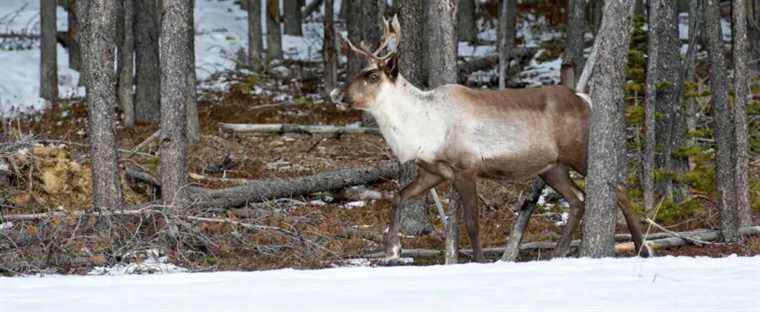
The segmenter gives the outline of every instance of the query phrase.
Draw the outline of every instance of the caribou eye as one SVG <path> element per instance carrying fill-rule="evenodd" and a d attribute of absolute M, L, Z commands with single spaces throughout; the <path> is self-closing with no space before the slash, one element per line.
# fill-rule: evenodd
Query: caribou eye
<path fill-rule="evenodd" d="M 370 75 L 368 77 L 369 82 L 374 83 L 378 82 L 380 79 L 378 73 L 374 72 L 372 73 L 370 73 Z"/>

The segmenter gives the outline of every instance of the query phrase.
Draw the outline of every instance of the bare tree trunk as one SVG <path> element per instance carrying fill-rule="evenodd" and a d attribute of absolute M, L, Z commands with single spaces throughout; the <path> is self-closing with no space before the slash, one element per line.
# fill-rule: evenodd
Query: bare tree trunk
<path fill-rule="evenodd" d="M 266 4 L 267 30 L 267 57 L 269 61 L 283 58 L 281 26 L 280 23 L 281 22 L 279 6 L 279 0 L 267 0 Z"/>
<path fill-rule="evenodd" d="M 324 97 L 329 98 L 329 94 L 334 88 L 338 86 L 337 78 L 338 72 L 338 65 L 337 48 L 336 35 L 334 23 L 333 0 L 325 0 L 324 32 L 323 55 L 325 72 L 324 77 Z"/>
<path fill-rule="evenodd" d="M 427 28 L 429 36 L 429 71 L 429 87 L 434 88 L 446 84 L 457 82 L 458 73 L 457 68 L 458 42 L 455 26 L 457 14 L 457 0 L 442 0 L 429 4 L 428 8 Z M 445 243 L 446 251 L 445 264 L 453 264 L 457 262 L 458 248 L 458 211 L 463 205 L 461 204 L 462 198 L 452 185 L 450 189 L 450 202 Z"/>
<path fill-rule="evenodd" d="M 600 28 L 602 24 L 603 11 L 605 2 L 605 0 L 590 0 L 590 15 L 591 29 L 595 36 L 597 35 Z"/>
<path fill-rule="evenodd" d="M 748 40 L 746 0 L 733 0 L 734 38 L 734 74 L 735 82 L 734 113 L 736 148 L 735 171 L 736 205 L 739 227 L 751 226 L 751 210 L 749 199 L 749 185 L 748 181 L 749 163 L 749 135 L 747 119 L 747 107 L 749 100 L 750 90 L 749 86 L 751 75 L 748 63 L 749 44 Z"/>
<path fill-rule="evenodd" d="M 56 15 L 56 10 L 57 6 L 55 0 L 40 0 L 40 8 L 41 12 L 40 25 L 41 32 L 40 69 L 40 97 L 50 102 L 55 108 L 58 97 L 57 46 L 56 34 L 57 36 Z"/>
<path fill-rule="evenodd" d="M 86 99 L 89 110 L 89 132 L 91 147 L 93 191 L 93 207 L 100 209 L 120 209 L 122 205 L 122 193 L 117 162 L 116 137 L 114 126 L 116 124 L 115 109 L 116 98 L 114 92 L 115 88 L 114 59 L 115 25 L 113 19 L 116 7 L 113 0 L 89 1 L 79 4 L 81 9 L 82 35 L 84 68 L 87 78 L 87 92 Z"/>
<path fill-rule="evenodd" d="M 194 79 L 186 79 L 189 75 L 194 77 L 194 57 L 191 49 L 194 38 L 193 15 L 193 0 L 164 1 L 162 10 L 163 14 L 160 40 L 161 54 L 160 61 L 162 70 L 161 75 L 161 111 L 160 168 L 162 188 L 162 199 L 164 204 L 176 208 L 184 207 L 188 202 L 188 192 L 184 189 L 187 185 L 187 159 L 188 143 L 186 123 L 187 119 L 187 104 L 194 99 Z"/>
<path fill-rule="evenodd" d="M 247 0 L 248 20 L 248 46 L 249 58 L 248 65 L 255 69 L 261 69 L 262 64 L 263 40 L 261 13 L 261 0 Z"/>
<path fill-rule="evenodd" d="M 710 77 L 712 93 L 711 99 L 715 123 L 714 128 L 714 136 L 716 143 L 716 151 L 715 155 L 716 163 L 716 188 L 718 208 L 721 212 L 721 228 L 725 241 L 733 241 L 737 239 L 739 223 L 736 205 L 735 178 L 734 172 L 735 168 L 733 160 L 733 144 L 734 140 L 732 118 L 728 105 L 728 90 L 725 60 L 723 50 L 723 43 L 720 27 L 720 12 L 718 0 L 705 0 L 705 34 L 710 64 Z"/>
<path fill-rule="evenodd" d="M 134 84 L 134 25 L 134 19 L 135 15 L 134 6 L 134 0 L 120 0 L 119 11 L 117 21 L 117 31 L 120 35 L 117 40 L 118 50 L 118 72 L 117 95 L 122 111 L 122 119 L 125 127 L 132 129 L 135 125 L 134 98 L 133 90 Z"/>
<path fill-rule="evenodd" d="M 67 47 L 69 55 L 69 68 L 79 71 L 81 70 L 81 46 L 79 36 L 80 38 L 80 26 L 77 9 L 78 8 L 76 0 L 68 0 L 66 4 L 67 18 L 67 30 L 66 35 L 68 43 Z"/>
<path fill-rule="evenodd" d="M 585 64 L 584 61 L 584 54 L 585 42 L 584 37 L 586 30 L 585 7 L 585 0 L 568 0 L 568 9 L 569 17 L 567 27 L 567 43 L 563 62 L 572 66 L 574 78 L 578 79 Z"/>
<path fill-rule="evenodd" d="M 348 10 L 347 23 L 348 38 L 353 42 L 365 42 L 370 48 L 380 43 L 381 36 L 380 19 L 378 4 L 378 0 L 355 0 L 350 3 Z M 357 73 L 367 65 L 366 57 L 350 52 L 348 58 L 348 65 L 347 73 L 350 78 Z"/>
<path fill-rule="evenodd" d="M 300 4 L 300 0 L 283 0 L 284 29 L 284 34 L 288 35 L 299 36 L 303 36 L 302 27 L 302 21 Z"/>
<path fill-rule="evenodd" d="M 426 88 L 428 80 L 428 70 L 424 61 L 426 53 L 425 20 L 425 1 L 400 1 L 399 6 L 399 16 L 402 34 L 400 43 L 399 68 L 402 74 L 410 83 L 421 88 Z M 405 206 L 401 208 L 401 232 L 408 234 L 417 234 L 431 231 L 433 227 L 426 215 L 427 208 L 425 196 L 416 199 L 406 200 Z M 412 162 L 403 164 L 399 180 L 400 187 L 402 188 L 409 184 L 417 174 L 416 165 Z"/>
<path fill-rule="evenodd" d="M 625 125 L 619 124 L 620 106 L 624 105 L 624 96 L 623 87 L 625 80 L 625 72 L 620 69 L 625 68 L 628 53 L 632 23 L 632 0 L 610 0 L 605 8 L 603 21 L 597 40 L 600 40 L 598 55 L 593 76 L 591 80 L 592 99 L 595 104 L 590 127 L 588 173 L 586 177 L 586 208 L 581 255 L 585 257 L 599 257 L 614 256 L 615 209 L 617 200 L 616 187 L 620 181 L 617 172 L 609 172 L 619 170 L 619 154 L 617 150 L 622 144 L 616 141 L 621 139 L 619 133 Z"/>
<path fill-rule="evenodd" d="M 152 0 L 135 0 L 135 11 L 136 15 L 134 32 L 135 36 L 135 59 L 136 63 L 135 80 L 135 120 L 141 122 L 155 122 L 160 120 L 160 89 L 159 46 L 160 21 L 158 1 Z"/>
<path fill-rule="evenodd" d="M 500 11 L 499 24 L 499 67 L 499 89 L 504 89 L 506 85 L 510 59 L 516 34 L 517 0 L 504 0 Z"/>
<path fill-rule="evenodd" d="M 651 0 L 649 4 L 649 25 L 650 29 L 647 80 L 646 105 L 646 126 L 647 132 L 646 139 L 644 169 L 644 196 L 646 209 L 652 209 L 655 203 L 664 196 L 670 197 L 672 193 L 672 181 L 669 174 L 673 171 L 672 162 L 672 154 L 673 126 L 675 122 L 675 113 L 680 102 L 678 91 L 681 85 L 680 50 L 680 42 L 678 36 L 678 29 L 677 10 L 673 1 L 659 0 Z M 656 171 L 663 173 L 657 178 Z"/>
<path fill-rule="evenodd" d="M 750 24 L 749 31 L 750 43 L 752 51 L 751 56 L 751 67 L 756 73 L 756 74 L 760 73 L 760 0 L 752 0 L 749 6 L 749 20 Z"/>
<path fill-rule="evenodd" d="M 475 11 L 476 7 L 475 0 L 458 0 L 457 23 L 457 36 L 459 41 L 464 41 L 472 43 L 476 43 L 478 39 L 477 19 Z"/>
<path fill-rule="evenodd" d="M 696 82 L 696 66 L 698 47 L 698 41 L 702 24 L 702 6 L 703 0 L 695 0 L 690 3 L 689 10 L 689 34 L 688 49 L 685 58 L 681 67 L 681 84 L 677 86 L 679 88 L 677 97 L 683 102 L 676 107 L 672 135 L 672 151 L 680 151 L 689 146 L 690 139 L 688 133 L 693 130 L 690 126 L 690 120 L 694 119 L 696 102 L 695 104 L 694 96 L 684 100 L 685 86 L 685 81 Z M 690 170 L 688 157 L 680 156 L 673 156 L 673 168 L 674 172 L 677 176 L 681 176 Z M 688 184 L 674 181 L 673 196 L 674 202 L 680 202 L 684 200 L 688 194 Z"/>

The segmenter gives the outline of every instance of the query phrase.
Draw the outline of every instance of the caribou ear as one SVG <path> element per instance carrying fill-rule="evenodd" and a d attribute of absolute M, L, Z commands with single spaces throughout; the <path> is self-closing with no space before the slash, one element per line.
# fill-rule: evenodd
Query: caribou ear
<path fill-rule="evenodd" d="M 382 68 L 387 77 L 391 79 L 391 80 L 395 80 L 397 77 L 399 73 L 398 62 L 398 53 L 392 53 L 387 59 L 383 61 Z"/>

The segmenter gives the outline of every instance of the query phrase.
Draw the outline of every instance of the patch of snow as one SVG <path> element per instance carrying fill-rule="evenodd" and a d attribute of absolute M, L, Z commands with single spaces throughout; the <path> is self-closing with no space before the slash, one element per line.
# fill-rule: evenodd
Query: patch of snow
<path fill-rule="evenodd" d="M 108 267 L 94 267 L 87 275 L 102 275 L 115 276 L 137 274 L 156 274 L 179 273 L 185 273 L 189 271 L 185 268 L 180 267 L 168 262 L 168 258 L 165 256 L 160 256 L 159 250 L 151 249 L 146 251 L 141 256 L 143 261 L 136 261 L 128 263 L 121 263 Z M 128 255 L 124 258 L 133 258 L 134 255 Z"/>
<path fill-rule="evenodd" d="M 186 273 L 161 275 L 85 276 L 61 276 L 0 278 L 0 311 L 52 311 L 65 312 L 114 311 L 302 311 L 461 311 L 465 306 L 467 311 L 745 311 L 758 311 L 760 300 L 756 293 L 760 286 L 760 257 L 730 257 L 723 258 L 666 257 L 646 259 L 637 258 L 571 259 L 517 263 L 465 264 L 446 266 L 356 267 L 305 271 L 289 269 L 257 272 Z"/>
<path fill-rule="evenodd" d="M 354 201 L 344 204 L 344 206 L 345 208 L 350 209 L 357 208 L 361 208 L 366 206 L 366 201 Z"/>
<path fill-rule="evenodd" d="M 14 224 L 14 223 L 9 221 L 0 224 L 0 230 L 4 231 L 9 230 L 13 228 Z"/>

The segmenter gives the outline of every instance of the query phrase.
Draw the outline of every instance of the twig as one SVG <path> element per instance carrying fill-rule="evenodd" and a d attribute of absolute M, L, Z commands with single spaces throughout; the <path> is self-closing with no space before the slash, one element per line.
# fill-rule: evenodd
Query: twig
<path fill-rule="evenodd" d="M 144 148 L 150 144 L 155 140 L 157 140 L 160 136 L 160 130 L 157 130 L 142 142 L 133 148 L 131 152 L 136 153 L 137 153 L 141 152 Z"/>
<path fill-rule="evenodd" d="M 441 200 L 439 197 L 435 188 L 431 188 L 430 192 L 440 218 L 442 221 L 444 228 L 446 228 L 448 223 L 448 219 L 444 210 L 443 207 Z"/>
<path fill-rule="evenodd" d="M 691 238 L 687 236 L 670 230 L 660 225 L 651 219 L 646 217 L 644 220 L 661 231 L 662 231 L 674 237 L 682 239 L 694 244 L 703 244 L 707 245 L 711 244 L 718 245 L 723 245 L 720 243 L 710 242 L 694 238 Z"/>

